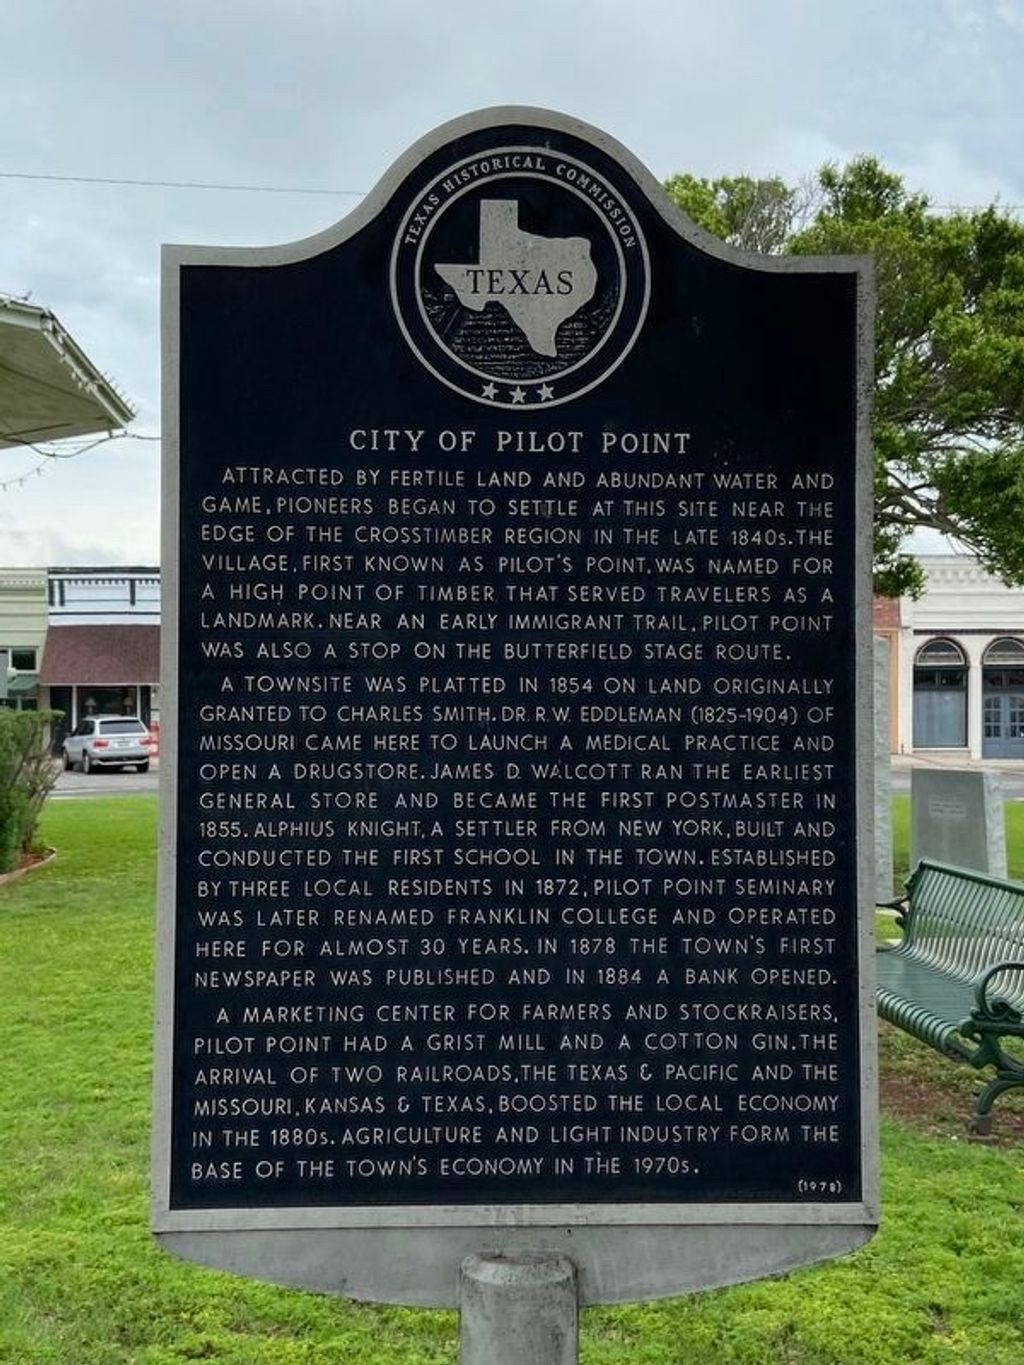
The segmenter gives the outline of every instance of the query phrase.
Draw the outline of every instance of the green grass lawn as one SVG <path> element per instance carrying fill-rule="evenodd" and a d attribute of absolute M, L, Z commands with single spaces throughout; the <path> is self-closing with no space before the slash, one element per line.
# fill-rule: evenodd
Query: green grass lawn
<path fill-rule="evenodd" d="M 62 1365 L 171 1365 L 202 1360 L 234 1365 L 451 1365 L 457 1360 L 457 1326 L 452 1313 L 361 1305 L 254 1283 L 180 1262 L 156 1249 L 147 1227 L 152 938 L 156 803 L 149 797 L 52 801 L 43 833 L 61 852 L 55 864 L 0 891 L 0 1362 Z M 966 1144 L 959 1135 L 974 1077 L 886 1029 L 882 1062 L 898 1115 L 901 1095 L 915 1090 L 913 1111 L 883 1123 L 884 1223 L 878 1238 L 850 1258 L 774 1280 L 657 1304 L 589 1310 L 583 1319 L 582 1358 L 585 1365 L 681 1365 L 712 1360 L 727 1365 L 903 1365 L 910 1361 L 1017 1365 L 1024 1357 L 1024 1137 L 1012 1126 L 997 1148 Z"/>

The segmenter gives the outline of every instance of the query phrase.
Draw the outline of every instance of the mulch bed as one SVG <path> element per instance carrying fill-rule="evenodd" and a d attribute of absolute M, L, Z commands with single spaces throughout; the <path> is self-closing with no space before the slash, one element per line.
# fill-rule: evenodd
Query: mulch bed
<path fill-rule="evenodd" d="M 980 1140 L 968 1134 L 967 1123 L 973 1111 L 977 1094 L 992 1074 L 990 1068 L 978 1073 L 966 1065 L 947 1060 L 920 1043 L 915 1058 L 890 1054 L 886 1032 L 892 1026 L 883 1024 L 881 1033 L 880 1080 L 880 1108 L 884 1116 L 909 1124 L 928 1137 L 960 1142 Z M 993 1109 L 993 1132 L 981 1141 L 1000 1147 L 1024 1147 L 1024 1088 L 1000 1096 Z"/>
<path fill-rule="evenodd" d="M 909 1123 L 928 1136 L 962 1141 L 972 1139 L 966 1127 L 973 1105 L 957 1087 L 946 1087 L 924 1080 L 913 1081 L 904 1076 L 899 1078 L 883 1077 L 880 1088 L 880 1106 L 884 1116 Z M 1024 1146 L 1024 1111 L 1011 1107 L 1012 1101 L 1002 1097 L 993 1108 L 994 1123 L 990 1141 L 997 1146 Z"/>

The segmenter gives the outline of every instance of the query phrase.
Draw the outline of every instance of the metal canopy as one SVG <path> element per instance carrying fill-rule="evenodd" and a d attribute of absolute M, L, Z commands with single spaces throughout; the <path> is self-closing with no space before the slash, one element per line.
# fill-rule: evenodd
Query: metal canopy
<path fill-rule="evenodd" d="M 51 312 L 22 301 L 0 296 L 0 448 L 120 430 L 134 417 L 134 411 L 89 360 Z"/>

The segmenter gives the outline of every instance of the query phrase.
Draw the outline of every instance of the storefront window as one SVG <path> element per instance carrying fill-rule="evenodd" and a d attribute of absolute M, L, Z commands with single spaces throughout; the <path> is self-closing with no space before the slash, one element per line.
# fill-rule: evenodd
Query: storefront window
<path fill-rule="evenodd" d="M 96 715 L 137 715 L 138 701 L 137 688 L 132 687 L 79 687 L 79 716 L 83 718 Z"/>

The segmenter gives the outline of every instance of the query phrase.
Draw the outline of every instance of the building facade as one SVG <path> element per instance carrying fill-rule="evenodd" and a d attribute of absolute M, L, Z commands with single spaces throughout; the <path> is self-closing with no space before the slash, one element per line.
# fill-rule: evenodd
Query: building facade
<path fill-rule="evenodd" d="M 901 598 L 898 611 L 896 679 L 897 752 L 906 753 L 934 750 L 961 752 L 965 758 L 1024 760 L 1024 587 L 1009 587 L 983 570 L 971 556 L 921 556 L 927 579 L 926 591 L 919 599 Z"/>
<path fill-rule="evenodd" d="M 0 705 L 17 710 L 37 709 L 40 705 L 39 684 L 39 668 L 48 625 L 47 575 L 45 570 L 28 568 L 0 569 Z"/>
<path fill-rule="evenodd" d="M 90 715 L 139 715 L 148 725 L 159 726 L 159 694 L 160 577 L 158 568 L 142 566 L 121 568 L 99 567 L 52 568 L 46 573 L 47 627 L 39 680 L 46 704 L 64 714 L 54 737 L 55 751 L 66 733 Z"/>

